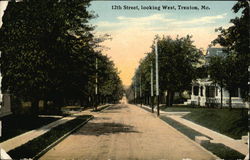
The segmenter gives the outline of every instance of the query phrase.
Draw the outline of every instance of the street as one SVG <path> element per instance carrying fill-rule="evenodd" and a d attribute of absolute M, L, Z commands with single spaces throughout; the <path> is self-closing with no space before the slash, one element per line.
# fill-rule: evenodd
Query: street
<path fill-rule="evenodd" d="M 183 159 L 202 160 L 206 160 L 215 159 L 215 157 L 211 154 L 170 126 L 154 115 L 134 105 L 124 103 L 120 104 L 114 105 L 99 113 L 94 114 L 95 118 L 87 123 L 87 124 L 61 142 L 40 158 L 44 160 L 65 159 L 87 159 L 91 160 L 96 159 L 146 159 L 150 160 L 155 159 L 160 159 L 179 160 Z"/>

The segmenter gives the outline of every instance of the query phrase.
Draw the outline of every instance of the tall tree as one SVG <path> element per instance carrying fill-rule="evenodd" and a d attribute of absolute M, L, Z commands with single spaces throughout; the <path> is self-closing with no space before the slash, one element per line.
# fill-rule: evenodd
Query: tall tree
<path fill-rule="evenodd" d="M 174 92 L 181 92 L 189 88 L 191 84 L 191 80 L 195 78 L 196 64 L 198 64 L 201 53 L 201 51 L 194 46 L 190 36 L 179 38 L 173 39 L 167 35 L 167 37 L 163 36 L 162 38 L 156 37 L 158 43 L 159 65 L 159 76 L 160 92 L 162 96 L 167 90 L 168 96 L 168 101 L 170 106 L 172 105 L 173 101 Z M 155 53 L 154 44 L 152 46 L 152 52 L 147 55 L 144 59 L 142 59 L 138 68 L 141 68 L 141 71 L 143 79 L 142 83 L 143 91 L 150 95 L 150 85 L 151 63 L 152 61 L 154 66 Z M 139 71 L 138 69 L 134 77 L 138 77 Z M 134 81 L 133 83 L 134 85 L 139 82 Z"/>
<path fill-rule="evenodd" d="M 0 31 L 0 50 L 3 52 L 1 62 L 1 69 L 3 77 L 3 90 L 9 89 L 11 92 L 21 98 L 31 100 L 34 113 L 37 113 L 39 99 L 51 99 L 58 103 L 63 101 L 69 90 L 79 94 L 81 88 L 82 90 L 86 84 L 87 78 L 91 71 L 89 70 L 91 63 L 85 63 L 92 60 L 94 42 L 92 33 L 93 27 L 87 23 L 93 16 L 87 10 L 90 1 L 64 1 L 59 3 L 57 0 L 47 0 L 43 1 L 33 0 L 24 0 L 23 2 L 13 3 L 9 3 L 3 18 L 3 25 Z"/>
<path fill-rule="evenodd" d="M 160 70 L 160 84 L 162 93 L 165 89 L 168 93 L 168 98 L 169 100 L 168 105 L 171 106 L 173 102 L 174 92 L 181 92 L 185 90 L 189 89 L 192 81 L 195 77 L 195 70 L 196 66 L 199 62 L 199 59 L 201 55 L 201 51 L 194 46 L 190 35 L 185 37 L 173 39 L 169 37 L 164 37 L 158 41 L 159 62 Z"/>
<path fill-rule="evenodd" d="M 210 77 L 215 83 L 219 84 L 220 88 L 221 96 L 221 109 L 223 106 L 223 88 L 225 85 L 225 79 L 227 72 L 226 74 L 225 57 L 221 57 L 215 56 L 216 57 L 211 57 L 209 61 L 209 73 Z"/>
<path fill-rule="evenodd" d="M 247 84 L 248 80 L 248 66 L 250 66 L 250 51 L 249 47 L 250 41 L 250 22 L 249 24 L 250 18 L 249 12 L 250 10 L 249 5 L 249 1 L 238 1 L 233 7 L 232 9 L 234 13 L 237 13 L 241 12 L 241 16 L 230 20 L 232 24 L 229 28 L 225 29 L 221 27 L 215 30 L 220 33 L 217 38 L 213 41 L 213 44 L 219 44 L 225 48 L 226 48 L 228 54 L 233 54 L 236 56 L 229 56 L 231 57 L 235 57 L 235 63 L 237 63 L 237 68 L 241 74 L 237 81 L 239 85 L 237 86 L 241 88 L 243 98 L 247 98 L 248 88 Z"/>

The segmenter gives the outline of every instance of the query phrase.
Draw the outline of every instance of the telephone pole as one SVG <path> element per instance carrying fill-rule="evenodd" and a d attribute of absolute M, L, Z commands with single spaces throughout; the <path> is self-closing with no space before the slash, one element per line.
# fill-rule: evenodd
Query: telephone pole
<path fill-rule="evenodd" d="M 137 94 L 136 81 L 136 76 L 135 79 L 135 87 L 134 85 L 135 89 L 134 87 L 135 91 L 135 104 L 137 104 Z"/>
<path fill-rule="evenodd" d="M 152 113 L 154 113 L 154 103 L 153 100 L 154 102 L 154 98 L 153 85 L 153 64 L 151 60 L 151 103 Z"/>
<path fill-rule="evenodd" d="M 97 110 L 98 102 L 98 60 L 96 57 L 95 62 L 96 75 L 95 78 L 95 99 L 96 103 L 95 106 L 95 110 Z"/>
<path fill-rule="evenodd" d="M 156 40 L 155 48 L 155 52 L 156 58 L 155 57 L 156 63 L 156 90 L 157 104 L 157 116 L 161 115 L 160 114 L 159 107 L 159 77 L 158 62 L 158 46 L 157 45 L 158 41 Z"/>
<path fill-rule="evenodd" d="M 142 108 L 142 84 L 141 75 L 142 71 L 141 73 L 141 67 L 140 70 L 140 103 Z"/>

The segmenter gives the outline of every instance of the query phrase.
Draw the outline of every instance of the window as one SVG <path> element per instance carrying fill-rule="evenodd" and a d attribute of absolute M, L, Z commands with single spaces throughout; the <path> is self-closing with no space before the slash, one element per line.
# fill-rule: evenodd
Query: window
<path fill-rule="evenodd" d="M 203 86 L 201 86 L 200 91 L 201 94 L 199 95 L 203 96 Z"/>

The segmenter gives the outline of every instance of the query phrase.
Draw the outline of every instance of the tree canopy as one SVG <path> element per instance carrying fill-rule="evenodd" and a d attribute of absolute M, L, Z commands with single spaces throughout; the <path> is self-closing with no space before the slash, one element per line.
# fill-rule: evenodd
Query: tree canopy
<path fill-rule="evenodd" d="M 233 88 L 241 88 L 243 98 L 247 98 L 248 88 L 248 68 L 250 65 L 250 53 L 249 46 L 250 42 L 249 35 L 250 27 L 249 20 L 250 22 L 249 11 L 249 1 L 238 1 L 233 7 L 232 9 L 235 14 L 241 12 L 241 16 L 230 20 L 232 24 L 229 28 L 225 29 L 221 27 L 215 30 L 220 33 L 216 39 L 211 43 L 218 44 L 225 48 L 225 50 L 228 54 L 225 59 L 213 60 L 210 71 L 213 75 L 212 79 L 215 80 L 220 79 L 224 81 L 224 85 L 229 91 Z M 218 68 L 224 68 L 225 71 L 224 74 L 218 74 L 213 68 L 216 64 Z"/>
<path fill-rule="evenodd" d="M 179 38 L 178 36 L 174 39 L 168 36 L 164 36 L 161 38 L 157 36 L 155 38 L 158 42 L 159 67 L 159 78 L 160 94 L 163 95 L 167 90 L 167 92 L 171 102 L 170 105 L 172 105 L 172 101 L 174 92 L 181 92 L 190 88 L 192 80 L 196 77 L 195 70 L 196 72 L 196 66 L 199 62 L 199 59 L 202 54 L 200 50 L 196 48 L 193 44 L 192 37 L 188 35 L 189 36 Z M 142 84 L 142 91 L 144 95 L 150 95 L 151 90 L 150 88 L 151 62 L 154 67 L 155 65 L 155 49 L 153 43 L 152 48 L 152 52 L 148 53 L 146 57 L 142 59 L 135 73 L 132 86 L 140 86 L 140 81 L 137 80 L 141 76 L 143 80 L 141 86 Z"/>
<path fill-rule="evenodd" d="M 110 96 L 118 96 L 112 99 L 120 98 L 122 87 L 121 81 L 113 63 L 109 58 L 96 51 L 96 48 L 101 40 L 94 37 L 93 32 L 94 28 L 88 21 L 96 16 L 87 10 L 90 4 L 90 0 L 76 0 L 72 1 L 68 0 L 46 0 L 42 1 L 36 0 L 23 0 L 21 3 L 9 2 L 8 6 L 3 17 L 3 25 L 0 31 L 0 50 L 2 51 L 1 64 L 1 70 L 3 78 L 2 84 L 2 91 L 9 91 L 14 95 L 22 99 L 31 101 L 37 109 L 38 100 L 48 100 L 52 101 L 58 106 L 62 106 L 65 101 L 72 99 L 84 101 L 88 101 L 89 97 L 94 94 L 95 77 L 95 73 L 99 72 L 100 88 L 108 89 L 108 91 L 103 91 L 99 93 Z M 105 70 L 105 72 L 95 70 L 95 60 L 97 57 L 100 62 L 100 70 Z"/>

